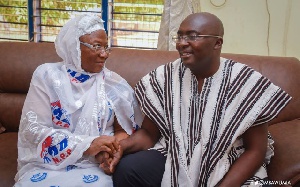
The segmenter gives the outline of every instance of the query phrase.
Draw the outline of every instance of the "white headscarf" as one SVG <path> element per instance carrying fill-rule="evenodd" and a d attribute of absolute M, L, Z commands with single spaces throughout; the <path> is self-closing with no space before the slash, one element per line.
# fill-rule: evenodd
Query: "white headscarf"
<path fill-rule="evenodd" d="M 58 35 L 55 41 L 55 45 L 57 53 L 63 60 L 65 64 L 69 67 L 70 66 L 75 66 L 76 69 L 80 72 L 84 71 L 81 67 L 81 54 L 79 37 L 86 34 L 89 34 L 95 31 L 100 30 L 105 30 L 104 27 L 103 22 L 104 22 L 98 15 L 94 14 L 85 14 L 76 17 L 70 20 L 63 26 Z"/>
<path fill-rule="evenodd" d="M 88 125 L 84 125 L 87 123 L 95 123 L 100 120 L 104 123 L 102 128 L 105 130 L 105 126 L 107 115 L 109 112 L 106 106 L 108 101 L 112 106 L 119 122 L 126 131 L 127 133 L 131 134 L 132 127 L 136 128 L 136 125 L 140 126 L 143 118 L 131 87 L 124 79 L 117 74 L 105 68 L 99 73 L 89 73 L 84 71 L 81 67 L 81 54 L 79 37 L 83 35 L 91 33 L 98 30 L 104 30 L 103 21 L 100 17 L 95 14 L 84 14 L 86 15 L 81 15 L 72 19 L 64 25 L 57 37 L 55 43 L 56 50 L 58 54 L 63 60 L 66 71 L 72 70 L 90 76 L 91 80 L 78 84 L 70 83 L 73 85 L 65 85 L 60 87 L 56 92 L 63 106 L 67 107 L 66 110 L 68 113 L 72 113 L 83 106 L 82 113 L 79 118 L 84 120 L 84 122 L 80 121 L 79 124 L 86 129 Z M 84 93 L 74 93 L 74 90 L 84 90 Z M 98 111 L 102 111 L 102 115 L 98 116 Z M 57 74 L 53 77 L 63 78 Z M 69 80 L 65 80 L 65 82 L 71 82 Z M 92 117 L 91 119 L 91 114 L 96 114 Z M 129 131 L 129 123 L 131 128 Z"/>

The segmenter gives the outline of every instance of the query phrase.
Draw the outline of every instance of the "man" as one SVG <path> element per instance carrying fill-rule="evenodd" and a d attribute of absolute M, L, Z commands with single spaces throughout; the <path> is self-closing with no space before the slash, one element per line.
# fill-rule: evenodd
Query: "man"
<path fill-rule="evenodd" d="M 173 38 L 181 58 L 171 63 L 159 67 L 144 77 L 137 85 L 135 92 L 145 116 L 142 128 L 128 138 L 120 142 L 121 150 L 114 158 L 108 172 L 113 172 L 116 164 L 118 163 L 114 176 L 114 186 L 232 186 L 248 185 L 255 180 L 267 180 L 267 175 L 265 167 L 273 153 L 271 138 L 268 138 L 268 123 L 277 116 L 280 111 L 285 107 L 291 98 L 282 90 L 260 74 L 249 67 L 245 65 L 220 57 L 224 31 L 222 23 L 219 18 L 209 13 L 197 13 L 188 16 L 181 24 L 177 33 Z M 126 155 L 118 162 L 122 154 Z"/>

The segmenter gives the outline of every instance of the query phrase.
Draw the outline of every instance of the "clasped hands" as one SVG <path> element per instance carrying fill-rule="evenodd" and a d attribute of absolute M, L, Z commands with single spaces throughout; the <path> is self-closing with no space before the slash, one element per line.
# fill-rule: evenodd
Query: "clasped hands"
<path fill-rule="evenodd" d="M 116 166 L 121 158 L 123 154 L 123 151 L 120 145 L 118 140 L 113 136 L 104 136 L 106 135 L 98 137 L 97 138 L 93 140 L 89 148 L 85 152 L 84 154 L 87 154 L 91 156 L 95 156 L 96 161 L 100 164 L 99 166 L 106 174 L 111 175 L 114 171 Z"/>

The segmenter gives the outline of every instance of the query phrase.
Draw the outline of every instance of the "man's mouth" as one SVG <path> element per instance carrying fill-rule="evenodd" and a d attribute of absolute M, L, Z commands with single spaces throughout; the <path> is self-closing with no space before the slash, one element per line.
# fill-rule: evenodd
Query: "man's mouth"
<path fill-rule="evenodd" d="M 191 56 L 193 54 L 188 52 L 187 52 L 184 52 L 180 53 L 181 58 L 186 58 Z"/>

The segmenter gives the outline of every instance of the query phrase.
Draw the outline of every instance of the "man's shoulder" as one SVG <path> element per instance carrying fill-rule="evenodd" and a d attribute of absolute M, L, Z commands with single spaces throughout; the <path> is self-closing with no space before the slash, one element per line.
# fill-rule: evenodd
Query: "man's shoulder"
<path fill-rule="evenodd" d="M 150 74 L 154 71 L 159 72 L 157 71 L 162 72 L 160 71 L 166 68 L 179 67 L 181 64 L 181 59 L 179 58 L 171 62 L 168 62 L 159 66 L 147 74 Z"/>
<path fill-rule="evenodd" d="M 246 65 L 242 63 L 229 58 L 220 57 L 220 61 L 221 63 L 225 63 L 238 66 L 241 66 Z"/>
<path fill-rule="evenodd" d="M 226 67 L 230 67 L 234 70 L 255 71 L 253 68 L 244 63 L 240 62 L 234 60 L 221 57 L 220 60 L 220 62 L 225 64 L 226 65 L 228 66 Z"/>

